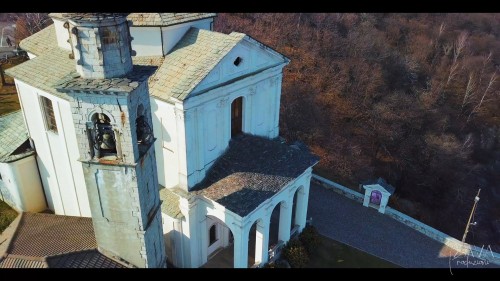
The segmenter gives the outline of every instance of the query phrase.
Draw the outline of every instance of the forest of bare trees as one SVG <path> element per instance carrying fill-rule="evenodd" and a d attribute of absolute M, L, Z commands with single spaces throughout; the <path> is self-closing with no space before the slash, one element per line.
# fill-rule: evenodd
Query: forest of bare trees
<path fill-rule="evenodd" d="M 321 159 L 315 172 L 355 189 L 360 181 L 381 176 L 397 188 L 390 202 L 391 206 L 461 240 L 477 189 L 482 188 L 480 201 L 474 219 L 478 224 L 471 227 L 467 242 L 479 245 L 490 245 L 500 251 L 500 76 L 500 14 L 246 14 L 219 14 L 215 23 L 215 30 L 227 33 L 234 31 L 243 32 L 271 46 L 291 59 L 291 63 L 285 69 L 280 120 L 280 134 L 287 139 L 304 141 Z"/>

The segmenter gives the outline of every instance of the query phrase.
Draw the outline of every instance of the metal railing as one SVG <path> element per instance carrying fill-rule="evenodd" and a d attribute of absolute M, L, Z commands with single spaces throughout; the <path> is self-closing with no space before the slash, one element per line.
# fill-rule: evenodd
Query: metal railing
<path fill-rule="evenodd" d="M 272 247 L 268 252 L 269 252 L 269 263 L 273 262 L 279 258 L 282 250 L 285 245 L 284 241 L 280 240 L 279 240 L 277 244 Z"/>

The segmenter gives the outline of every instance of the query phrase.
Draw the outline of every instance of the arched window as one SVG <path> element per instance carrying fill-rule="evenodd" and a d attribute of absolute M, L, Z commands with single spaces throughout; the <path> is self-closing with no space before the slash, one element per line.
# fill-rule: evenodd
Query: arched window
<path fill-rule="evenodd" d="M 238 135 L 242 132 L 243 112 L 242 113 L 243 107 L 243 97 L 239 97 L 232 102 L 231 107 L 231 137 L 237 136 Z"/>
<path fill-rule="evenodd" d="M 139 151 L 141 155 L 145 152 L 149 145 L 153 140 L 153 131 L 147 120 L 145 116 L 145 112 L 144 107 L 141 103 L 137 109 L 136 128 L 137 144 L 138 142 Z"/>
<path fill-rule="evenodd" d="M 102 113 L 95 113 L 92 117 L 93 128 L 92 137 L 92 145 L 91 145 L 94 149 L 94 154 L 97 158 L 101 158 L 107 156 L 115 156 L 117 155 L 115 134 L 112 126 L 110 123 L 110 118 L 106 114 Z"/>
<path fill-rule="evenodd" d="M 214 224 L 210 227 L 209 232 L 209 246 L 213 244 L 218 241 L 217 234 L 217 226 L 218 225 Z"/>

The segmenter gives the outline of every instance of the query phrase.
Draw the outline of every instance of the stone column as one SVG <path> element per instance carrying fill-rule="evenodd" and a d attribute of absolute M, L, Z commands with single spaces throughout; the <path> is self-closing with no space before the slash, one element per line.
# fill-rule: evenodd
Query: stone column
<path fill-rule="evenodd" d="M 268 254 L 269 246 L 269 241 L 270 221 L 270 217 L 265 217 L 258 221 L 255 236 L 256 234 L 255 253 L 255 264 L 264 264 L 268 261 L 269 253 Z"/>
<path fill-rule="evenodd" d="M 371 193 L 371 189 L 367 188 L 365 188 L 365 194 L 363 204 L 363 206 L 368 207 L 369 205 L 370 197 Z"/>
<path fill-rule="evenodd" d="M 380 204 L 378 211 L 379 212 L 383 214 L 385 213 L 385 209 L 388 203 L 389 197 L 387 194 L 382 193 L 382 196 Z"/>
<path fill-rule="evenodd" d="M 279 203 L 281 204 L 280 209 L 279 230 L 278 239 L 286 243 L 290 238 L 291 221 L 292 217 L 293 197 L 292 195 L 292 198 L 287 198 L 289 199 L 285 202 Z"/>
<path fill-rule="evenodd" d="M 181 109 L 176 107 L 174 112 L 175 112 L 176 121 L 177 139 L 177 149 L 176 153 L 178 158 L 178 166 L 179 186 L 186 191 L 188 191 L 188 182 L 187 177 L 188 173 L 187 168 L 187 152 L 185 120 L 185 112 Z"/>
<path fill-rule="evenodd" d="M 308 180 L 307 184 L 299 188 L 297 192 L 297 197 L 295 217 L 295 225 L 299 225 L 299 232 L 301 232 L 304 228 L 306 224 L 307 216 L 308 198 L 310 185 L 309 187 L 309 182 Z"/>
<path fill-rule="evenodd" d="M 205 264 L 208 260 L 208 248 L 209 240 L 207 226 L 207 219 L 206 215 L 200 214 L 200 220 L 199 224 L 198 225 L 200 232 L 200 238 L 201 258 L 201 265 Z"/>
<path fill-rule="evenodd" d="M 185 258 L 187 262 L 184 266 L 191 268 L 196 268 L 201 266 L 202 264 L 200 244 L 200 235 L 199 222 L 196 202 L 191 202 L 184 198 L 180 198 L 180 202 L 179 206 L 183 215 L 185 216 L 186 222 L 188 229 L 183 229 L 183 234 L 186 236 L 187 240 L 185 251 Z"/>
<path fill-rule="evenodd" d="M 249 227 L 243 226 L 240 227 L 236 226 L 233 233 L 234 241 L 234 268 L 248 268 L 248 254 L 249 232 Z"/>

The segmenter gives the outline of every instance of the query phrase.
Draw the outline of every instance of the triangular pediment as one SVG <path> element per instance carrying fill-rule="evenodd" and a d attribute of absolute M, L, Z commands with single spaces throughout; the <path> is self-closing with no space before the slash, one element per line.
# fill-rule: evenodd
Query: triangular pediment
<path fill-rule="evenodd" d="M 204 78 L 199 83 L 188 96 L 187 98 L 201 94 L 206 91 L 247 76 L 252 75 L 269 68 L 276 66 L 285 64 L 289 62 L 288 58 L 246 35 L 239 43 L 234 46 Z"/>

